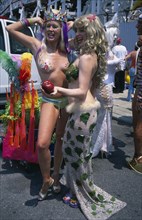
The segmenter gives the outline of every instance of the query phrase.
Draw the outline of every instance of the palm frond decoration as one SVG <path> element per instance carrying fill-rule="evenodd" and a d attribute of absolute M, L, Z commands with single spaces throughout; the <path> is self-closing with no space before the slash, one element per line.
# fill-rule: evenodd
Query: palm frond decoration
<path fill-rule="evenodd" d="M 17 62 L 14 62 L 10 56 L 4 51 L 0 50 L 0 64 L 4 70 L 8 73 L 10 81 L 14 83 L 15 87 L 15 89 L 19 89 L 19 81 L 18 76 L 19 78 L 19 72 L 17 64 Z"/>

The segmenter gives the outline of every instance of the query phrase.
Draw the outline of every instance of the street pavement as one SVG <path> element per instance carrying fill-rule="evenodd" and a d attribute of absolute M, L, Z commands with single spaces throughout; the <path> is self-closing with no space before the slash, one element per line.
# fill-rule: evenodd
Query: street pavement
<path fill-rule="evenodd" d="M 108 159 L 101 159 L 100 155 L 93 159 L 94 183 L 115 197 L 127 203 L 126 207 L 109 218 L 109 220 L 141 220 L 142 214 L 142 176 L 129 168 L 127 162 L 133 155 L 134 150 L 133 141 L 132 116 L 131 107 L 131 102 L 126 102 L 127 93 L 127 89 L 124 93 L 114 94 L 114 99 L 113 118 L 112 123 L 114 151 Z M 62 198 L 67 190 L 63 185 L 62 187 L 62 191 L 59 195 L 55 195 L 51 190 L 48 195 L 47 200 L 40 202 L 37 201 L 37 196 L 41 186 L 42 180 L 39 166 L 34 164 L 29 164 L 25 167 L 23 163 L 19 163 L 15 161 L 11 162 L 8 160 L 3 160 L 0 156 L 0 200 L 1 198 L 0 207 L 0 220 L 73 220 L 86 220 L 80 209 L 74 209 L 62 202 Z"/>
<path fill-rule="evenodd" d="M 126 100 L 128 92 L 127 88 L 123 93 L 114 93 L 113 95 L 114 101 L 113 114 L 113 118 L 122 122 L 124 122 L 130 125 L 132 124 L 132 102 L 130 102 Z"/>

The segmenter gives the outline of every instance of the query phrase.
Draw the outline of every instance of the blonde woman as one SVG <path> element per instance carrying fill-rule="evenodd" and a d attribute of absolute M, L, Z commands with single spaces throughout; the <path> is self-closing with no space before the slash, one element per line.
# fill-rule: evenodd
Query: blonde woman
<path fill-rule="evenodd" d="M 97 110 L 100 106 L 100 105 L 96 98 L 92 95 L 91 90 L 95 91 L 97 87 L 99 87 L 103 79 L 106 72 L 106 54 L 108 45 L 106 40 L 104 28 L 99 19 L 96 15 L 89 14 L 76 19 L 73 25 L 73 29 L 75 30 L 76 34 L 74 41 L 78 53 L 78 57 L 74 62 L 70 64 L 65 74 L 69 84 L 69 88 L 68 89 L 56 86 L 54 88 L 53 97 L 58 92 L 65 96 L 67 96 L 69 100 L 69 105 L 65 108 L 69 114 L 69 117 L 66 126 L 63 142 L 63 154 L 66 166 L 64 177 L 62 181 L 69 189 L 69 193 L 63 197 L 63 201 L 67 204 L 74 208 L 80 207 L 86 218 L 90 220 L 95 219 L 106 219 L 126 205 L 122 202 L 116 199 L 112 199 L 112 196 L 107 193 L 95 185 L 93 180 L 92 161 L 90 150 L 92 135 L 97 119 Z"/>
<path fill-rule="evenodd" d="M 64 72 L 67 68 L 69 63 L 67 57 L 67 28 L 66 15 L 60 11 L 50 8 L 50 10 L 45 13 L 44 19 L 37 17 L 22 20 L 7 26 L 6 28 L 10 35 L 26 47 L 30 49 L 35 58 L 38 69 L 39 74 L 42 82 L 49 80 L 57 86 L 67 87 L 66 78 Z M 64 129 L 67 119 L 67 115 L 64 108 L 67 103 L 67 98 L 62 95 L 58 93 L 54 97 L 49 94 L 43 93 L 42 98 L 42 102 L 40 116 L 40 120 L 39 124 L 37 146 L 39 163 L 43 180 L 43 184 L 39 193 L 38 199 L 41 200 L 45 199 L 48 193 L 48 188 L 53 185 L 53 189 L 55 193 L 59 193 L 61 189 L 58 179 L 59 179 L 59 173 L 60 165 L 62 157 L 62 137 L 64 133 Z M 40 40 L 34 37 L 28 36 L 21 32 L 22 29 L 35 24 L 40 25 L 43 32 L 43 38 L 44 39 Z M 51 156 L 49 147 L 51 142 L 51 137 L 56 126 L 56 141 L 54 157 L 54 172 L 52 178 L 50 175 L 50 168 Z"/>

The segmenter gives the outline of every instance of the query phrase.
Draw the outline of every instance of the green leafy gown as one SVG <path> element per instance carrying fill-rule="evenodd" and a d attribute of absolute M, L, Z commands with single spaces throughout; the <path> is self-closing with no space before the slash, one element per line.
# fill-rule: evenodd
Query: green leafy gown
<path fill-rule="evenodd" d="M 96 125 L 98 104 L 98 102 L 95 98 L 92 103 L 84 103 L 81 106 L 80 103 L 72 103 L 69 105 L 73 104 L 72 109 L 70 113 L 66 126 L 63 141 L 63 154 L 65 162 L 65 168 L 63 177 L 61 182 L 67 186 L 76 196 L 79 202 L 82 211 L 88 220 L 99 220 L 97 219 L 103 220 L 107 219 L 113 214 L 125 207 L 126 203 L 119 200 L 115 198 L 94 184 L 93 178 L 92 161 L 91 146 L 91 142 L 93 131 Z M 77 76 L 77 71 L 74 71 L 75 75 L 74 79 L 76 80 Z M 70 70 L 74 69 L 72 65 Z M 70 73 L 73 71 L 69 71 L 69 75 Z"/>

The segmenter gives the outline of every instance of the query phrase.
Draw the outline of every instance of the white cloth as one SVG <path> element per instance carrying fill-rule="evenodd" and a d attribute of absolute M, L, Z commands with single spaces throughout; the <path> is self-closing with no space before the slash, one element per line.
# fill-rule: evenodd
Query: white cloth
<path fill-rule="evenodd" d="M 125 60 L 124 59 L 125 57 L 128 53 L 127 49 L 126 48 L 126 47 L 120 44 L 121 45 L 117 45 L 112 48 L 112 52 L 116 55 L 116 57 L 121 59 L 120 65 L 119 66 L 119 70 L 124 70 L 125 68 Z"/>
<path fill-rule="evenodd" d="M 93 157 L 97 156 L 100 150 L 101 151 L 106 152 L 106 154 L 110 154 L 113 150 L 112 141 L 112 116 L 113 98 L 113 94 L 112 87 L 114 87 L 110 84 L 102 87 L 102 89 L 98 90 L 96 95 L 101 104 L 101 108 L 98 110 L 98 114 L 97 123 L 92 136 L 91 148 L 91 152 Z"/>
<path fill-rule="evenodd" d="M 114 78 L 117 66 L 122 60 L 120 57 L 120 59 L 115 56 L 112 52 L 113 51 L 109 51 L 108 54 L 107 68 L 107 72 L 104 79 L 104 84 L 108 85 L 109 84 L 115 85 L 114 84 Z"/>

